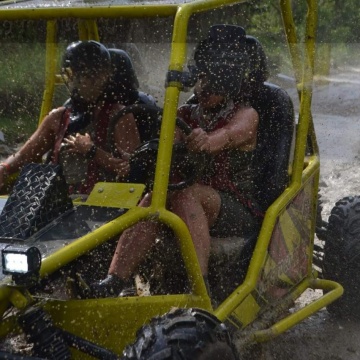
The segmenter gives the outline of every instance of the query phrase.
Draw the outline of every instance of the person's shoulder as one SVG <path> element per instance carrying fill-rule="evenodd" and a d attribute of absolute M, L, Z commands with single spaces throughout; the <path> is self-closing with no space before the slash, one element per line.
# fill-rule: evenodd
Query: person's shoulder
<path fill-rule="evenodd" d="M 44 119 L 42 123 L 43 123 L 43 126 L 50 128 L 54 131 L 58 131 L 57 130 L 60 124 L 60 122 L 66 110 L 66 108 L 62 106 L 61 107 L 51 110 L 48 114 Z"/>
<path fill-rule="evenodd" d="M 123 110 L 126 106 L 120 102 L 118 101 L 108 101 L 110 102 L 105 102 L 102 107 L 104 109 L 105 109 L 111 113 L 111 114 L 115 114 L 121 110 Z"/>
<path fill-rule="evenodd" d="M 48 117 L 54 117 L 52 118 L 61 117 L 64 113 L 64 112 L 66 109 L 66 107 L 62 106 L 61 107 L 55 108 L 50 111 L 48 115 Z"/>
<path fill-rule="evenodd" d="M 178 116 L 189 116 L 196 105 L 192 104 L 184 104 L 179 107 L 177 111 Z"/>
<path fill-rule="evenodd" d="M 251 104 L 247 103 L 236 103 L 234 107 L 234 117 L 242 118 L 245 116 L 253 118 L 253 120 L 257 121 L 259 116 L 258 112 Z"/>

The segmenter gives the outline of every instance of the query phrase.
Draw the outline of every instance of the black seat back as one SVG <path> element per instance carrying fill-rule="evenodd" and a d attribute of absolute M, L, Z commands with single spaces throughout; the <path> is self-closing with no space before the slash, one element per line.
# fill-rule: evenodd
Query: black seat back
<path fill-rule="evenodd" d="M 155 99 L 150 95 L 143 92 L 139 91 L 139 82 L 132 62 L 128 54 L 124 50 L 113 48 L 109 49 L 113 71 L 109 84 L 106 90 L 106 94 L 109 99 L 114 99 L 125 105 L 131 105 L 135 103 L 152 105 L 156 105 Z"/>
<path fill-rule="evenodd" d="M 291 152 L 291 147 L 295 124 L 295 120 L 292 100 L 288 94 L 283 89 L 273 84 L 265 83 L 257 89 L 256 94 L 253 94 L 251 104 L 257 111 L 259 115 L 259 122 L 257 142 L 255 153 L 255 165 L 257 173 L 255 185 L 256 189 L 256 198 L 263 209 L 266 210 L 271 203 L 282 193 L 289 183 L 289 163 Z"/>
<path fill-rule="evenodd" d="M 255 152 L 255 166 L 257 174 L 255 182 L 256 191 L 255 196 L 260 206 L 265 210 L 282 193 L 289 183 L 289 176 L 288 172 L 292 141 L 295 123 L 293 104 L 291 99 L 287 92 L 276 85 L 266 82 L 269 76 L 267 64 L 267 58 L 263 48 L 259 41 L 254 37 L 246 35 L 247 51 L 249 58 L 249 73 L 248 77 L 243 85 L 243 91 L 248 101 L 251 105 L 259 114 L 259 123 L 257 140 L 257 144 Z"/>
<path fill-rule="evenodd" d="M 251 105 L 259 114 L 259 122 L 257 140 L 257 145 L 255 151 L 255 169 L 257 174 L 255 182 L 255 197 L 264 212 L 278 196 L 282 193 L 289 183 L 289 176 L 288 171 L 291 152 L 291 147 L 295 124 L 294 110 L 292 101 L 286 91 L 275 85 L 266 82 L 269 76 L 267 64 L 267 58 L 263 48 L 259 41 L 253 36 L 246 35 L 246 49 L 249 60 L 249 72 L 246 78 L 241 85 L 241 96 L 240 101 L 244 101 Z M 198 99 L 194 95 L 188 99 L 187 103 L 192 104 L 197 103 Z"/>
<path fill-rule="evenodd" d="M 106 91 L 107 95 L 110 99 L 114 98 L 125 105 L 128 105 L 135 102 L 138 96 L 138 92 L 139 84 L 132 62 L 128 54 L 124 51 L 120 49 L 108 49 L 111 57 L 112 71 L 112 75 L 108 87 Z"/>
<path fill-rule="evenodd" d="M 111 58 L 112 70 L 112 74 L 103 96 L 109 102 L 117 102 L 126 106 L 127 110 L 121 112 L 113 119 L 109 126 L 109 133 L 112 134 L 120 113 L 124 115 L 133 112 L 140 135 L 141 142 L 148 141 L 158 136 L 159 127 L 160 123 L 159 118 L 161 109 L 157 105 L 155 99 L 150 95 L 139 90 L 139 83 L 131 60 L 129 56 L 124 50 L 112 48 L 109 51 Z M 72 99 L 68 99 L 63 105 L 67 107 L 71 107 L 73 111 L 77 116 L 73 115 L 69 127 L 69 132 L 73 132 L 78 131 L 85 127 L 89 123 L 90 119 L 84 120 L 81 116 L 84 109 L 77 109 L 74 105 Z M 110 137 L 109 142 L 114 141 Z M 78 118 L 83 121 L 77 121 Z"/>

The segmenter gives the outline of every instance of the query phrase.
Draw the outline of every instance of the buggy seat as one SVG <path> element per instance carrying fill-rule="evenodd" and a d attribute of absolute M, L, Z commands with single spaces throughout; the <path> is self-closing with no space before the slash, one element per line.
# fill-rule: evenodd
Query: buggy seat
<path fill-rule="evenodd" d="M 295 124 L 293 106 L 291 99 L 284 90 L 273 84 L 267 83 L 263 83 L 256 89 L 256 93 L 252 95 L 251 104 L 257 111 L 259 115 L 259 121 L 257 145 L 255 151 L 255 162 L 257 171 L 256 188 L 256 198 L 264 212 L 277 199 L 289 184 L 289 162 L 291 158 L 291 147 Z M 248 261 L 256 242 L 257 234 L 259 229 L 254 229 L 254 235 L 250 239 L 245 239 L 240 237 L 218 238 L 212 238 L 212 247 L 211 251 L 218 261 L 221 257 L 226 265 L 232 257 L 238 258 L 238 254 L 242 252 L 244 246 L 247 246 L 246 255 Z"/>
<path fill-rule="evenodd" d="M 111 57 L 111 61 L 113 73 L 107 89 L 106 93 L 109 98 L 114 98 L 126 106 L 136 103 L 152 105 L 156 103 L 152 96 L 139 90 L 139 82 L 132 62 L 128 54 L 124 50 L 112 48 L 109 51 Z"/>
<path fill-rule="evenodd" d="M 295 122 L 293 103 L 288 93 L 276 85 L 266 82 L 268 75 L 265 53 L 257 39 L 251 36 L 247 36 L 247 47 L 250 63 L 250 72 L 242 91 L 246 93 L 247 100 L 258 113 L 259 117 L 257 144 L 255 151 L 255 165 L 257 176 L 255 183 L 256 199 L 263 212 L 277 199 L 289 184 L 289 162 L 292 157 L 291 153 Z M 226 290 L 226 282 L 231 282 L 230 288 L 234 289 L 241 281 L 246 272 L 257 238 L 259 229 L 254 229 L 253 235 L 248 238 L 235 237 L 223 238 L 212 238 L 210 263 L 209 268 L 224 269 L 222 278 L 217 277 L 212 283 L 222 284 L 222 288 Z M 210 265 L 216 262 L 215 266 Z"/>
<path fill-rule="evenodd" d="M 143 92 L 139 91 L 139 83 L 133 65 L 129 56 L 126 52 L 120 49 L 109 49 L 113 70 L 113 74 L 106 93 L 109 98 L 114 98 L 127 107 L 117 115 L 113 120 L 109 130 L 109 134 L 112 132 L 117 120 L 122 116 L 129 113 L 133 113 L 139 131 L 140 137 L 142 143 L 150 140 L 158 136 L 160 122 L 159 118 L 161 110 L 156 104 L 156 102 L 152 96 Z"/>
<path fill-rule="evenodd" d="M 255 185 L 256 189 L 256 198 L 264 212 L 273 202 L 285 189 L 289 182 L 289 163 L 291 156 L 291 147 L 295 123 L 294 113 L 292 101 L 287 93 L 279 87 L 270 83 L 263 83 L 258 88 L 251 101 L 252 105 L 259 114 L 259 122 L 257 144 L 255 151 L 255 164 L 257 172 L 257 176 Z"/>

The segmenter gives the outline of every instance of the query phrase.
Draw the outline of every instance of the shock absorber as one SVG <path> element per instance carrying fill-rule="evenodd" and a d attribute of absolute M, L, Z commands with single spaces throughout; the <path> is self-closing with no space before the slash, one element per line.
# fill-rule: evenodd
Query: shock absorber
<path fill-rule="evenodd" d="M 64 340 L 62 335 L 54 326 L 50 317 L 42 308 L 32 307 L 24 312 L 19 318 L 19 324 L 25 333 L 29 338 L 30 342 L 34 343 L 33 350 L 34 355 L 48 359 L 59 360 L 66 360 L 71 358 L 70 351 Z"/>

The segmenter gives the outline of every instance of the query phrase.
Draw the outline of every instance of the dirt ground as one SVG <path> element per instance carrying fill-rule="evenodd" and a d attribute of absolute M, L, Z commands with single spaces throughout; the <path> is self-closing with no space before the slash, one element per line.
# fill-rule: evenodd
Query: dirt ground
<path fill-rule="evenodd" d="M 320 150 L 321 163 L 320 191 L 323 202 L 323 219 L 327 220 L 335 202 L 345 196 L 360 194 L 360 178 L 359 174 L 360 156 L 360 103 L 359 99 L 360 77 L 360 68 L 339 69 L 326 79 L 316 83 L 313 100 L 313 117 Z M 341 321 L 332 319 L 324 309 L 292 329 L 270 342 L 263 345 L 263 359 L 268 360 L 351 360 L 360 359 L 360 322 Z M 322 293 L 309 291 L 299 299 L 297 306 L 305 305 L 314 297 L 318 297 Z M 297 107 L 296 94 L 293 90 L 287 90 L 294 99 Z"/>

